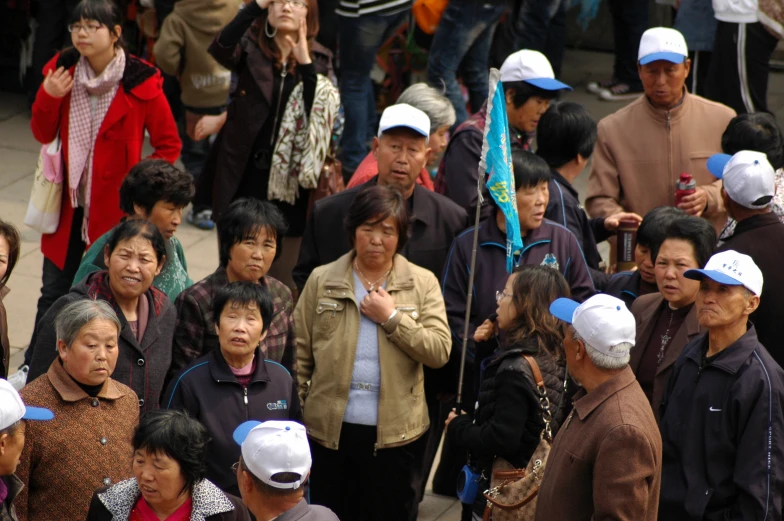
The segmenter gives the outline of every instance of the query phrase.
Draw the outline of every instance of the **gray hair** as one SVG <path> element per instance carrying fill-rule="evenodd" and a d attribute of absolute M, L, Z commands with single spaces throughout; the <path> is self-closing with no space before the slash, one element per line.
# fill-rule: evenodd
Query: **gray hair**
<path fill-rule="evenodd" d="M 624 368 L 630 362 L 630 351 L 634 344 L 627 342 L 623 342 L 610 347 L 609 351 L 616 354 L 617 356 L 609 355 L 601 352 L 586 342 L 572 325 L 570 328 L 572 337 L 575 341 L 581 340 L 585 346 L 587 355 L 590 359 L 598 368 L 606 370 L 615 370 Z"/>
<path fill-rule="evenodd" d="M 455 110 L 450 100 L 444 96 L 442 92 L 424 83 L 417 83 L 410 86 L 403 91 L 395 103 L 399 104 L 404 103 L 412 106 L 424 112 L 430 118 L 430 134 L 434 133 L 440 128 L 447 125 L 451 127 L 456 122 L 456 115 Z"/>
<path fill-rule="evenodd" d="M 115 312 L 108 302 L 102 300 L 82 299 L 67 305 L 58 313 L 55 319 L 55 328 L 57 339 L 63 341 L 69 347 L 83 328 L 92 321 L 97 319 L 110 321 L 116 326 L 119 334 L 121 328 L 121 324 Z"/>

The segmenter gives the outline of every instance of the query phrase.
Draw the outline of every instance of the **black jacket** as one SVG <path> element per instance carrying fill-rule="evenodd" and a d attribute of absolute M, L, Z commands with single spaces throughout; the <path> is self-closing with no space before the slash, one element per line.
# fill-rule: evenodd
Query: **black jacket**
<path fill-rule="evenodd" d="M 756 329 L 760 343 L 767 349 L 779 365 L 784 365 L 784 347 L 780 344 L 784 336 L 784 321 L 781 314 L 784 309 L 784 273 L 781 254 L 784 250 L 784 224 L 774 212 L 754 216 L 737 223 L 734 233 L 722 243 L 716 252 L 732 250 L 751 256 L 763 275 L 764 281 L 759 308 L 749 317 Z"/>
<path fill-rule="evenodd" d="M 631 309 L 632 303 L 640 296 L 640 290 L 641 276 L 639 271 L 629 272 L 624 271 L 613 275 L 608 282 L 602 292 L 620 299 L 624 301 L 628 309 Z"/>
<path fill-rule="evenodd" d="M 661 520 L 703 519 L 712 521 L 727 520 L 781 520 L 784 477 L 784 373 L 757 339 L 754 327 L 750 326 L 746 333 L 733 344 L 707 362 L 704 358 L 708 345 L 708 334 L 702 334 L 687 344 L 673 368 L 673 374 L 663 397 L 660 412 L 663 455 L 659 516 Z"/>
<path fill-rule="evenodd" d="M 257 366 L 251 382 L 246 389 L 241 386 L 224 358 L 220 349 L 214 349 L 185 368 L 169 385 L 163 407 L 170 409 L 184 410 L 197 419 L 207 428 L 211 439 L 208 449 L 208 465 L 207 478 L 229 494 L 239 495 L 236 475 L 231 469 L 232 464 L 239 460 L 240 448 L 233 439 L 232 435 L 237 426 L 249 420 L 263 421 L 272 420 L 292 420 L 302 423 L 302 412 L 295 382 L 284 367 L 275 362 L 264 359 L 258 347 L 256 353 Z"/>
<path fill-rule="evenodd" d="M 439 281 L 452 240 L 469 225 L 467 214 L 464 210 L 447 198 L 416 184 L 413 193 L 413 211 L 411 227 L 411 235 L 407 244 L 400 253 L 409 261 L 434 273 Z M 311 272 L 317 267 L 334 261 L 352 249 L 348 235 L 344 227 L 344 219 L 349 207 L 358 193 L 365 188 L 377 184 L 378 175 L 364 184 L 344 191 L 317 202 L 311 211 L 302 241 L 297 264 L 294 269 L 292 276 L 300 292 Z"/>
<path fill-rule="evenodd" d="M 614 234 L 604 228 L 604 217 L 589 219 L 578 198 L 578 193 L 571 184 L 558 171 L 552 169 L 552 178 L 548 184 L 549 194 L 549 201 L 545 213 L 545 217 L 569 229 L 575 236 L 583 251 L 586 263 L 591 271 L 591 276 L 597 291 L 602 291 L 610 278 L 600 267 L 602 259 L 597 246 L 597 242 L 603 242 Z"/>

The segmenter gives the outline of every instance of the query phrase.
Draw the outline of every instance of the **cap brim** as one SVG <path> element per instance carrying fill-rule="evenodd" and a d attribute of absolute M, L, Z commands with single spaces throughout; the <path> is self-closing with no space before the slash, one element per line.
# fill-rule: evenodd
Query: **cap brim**
<path fill-rule="evenodd" d="M 559 298 L 552 302 L 549 309 L 551 314 L 557 318 L 571 324 L 573 320 L 574 312 L 580 304 L 573 300 L 566 298 Z"/>
<path fill-rule="evenodd" d="M 572 87 L 558 80 L 551 78 L 537 78 L 533 79 L 528 79 L 523 81 L 541 89 L 549 91 L 562 90 L 572 90 Z"/>
<path fill-rule="evenodd" d="M 379 135 L 383 134 L 385 132 L 395 129 L 401 128 L 405 128 L 413 131 L 425 137 L 429 137 L 429 133 L 424 131 L 421 129 L 411 125 L 402 124 L 396 125 L 380 130 Z"/>
<path fill-rule="evenodd" d="M 670 62 L 676 64 L 680 64 L 684 62 L 687 57 L 683 55 L 677 53 L 669 52 L 660 52 L 656 53 L 653 53 L 643 57 L 639 61 L 639 65 L 645 65 L 657 61 L 662 60 Z"/>
<path fill-rule="evenodd" d="M 44 408 L 36 407 L 32 407 L 26 406 L 26 412 L 22 418 L 23 420 L 46 421 L 54 419 L 54 414 L 51 410 Z"/>
<path fill-rule="evenodd" d="M 244 442 L 251 430 L 261 424 L 263 422 L 257 421 L 246 421 L 238 426 L 233 433 L 233 438 L 236 443 L 240 446 Z"/>
<path fill-rule="evenodd" d="M 694 269 L 684 271 L 684 277 L 694 280 L 702 280 L 705 276 L 720 284 L 735 286 L 740 286 L 744 285 L 740 281 L 716 270 Z"/>
<path fill-rule="evenodd" d="M 723 171 L 726 165 L 730 160 L 732 156 L 727 154 L 714 154 L 707 160 L 706 164 L 707 168 L 712 175 L 718 179 L 722 179 L 723 175 Z"/>

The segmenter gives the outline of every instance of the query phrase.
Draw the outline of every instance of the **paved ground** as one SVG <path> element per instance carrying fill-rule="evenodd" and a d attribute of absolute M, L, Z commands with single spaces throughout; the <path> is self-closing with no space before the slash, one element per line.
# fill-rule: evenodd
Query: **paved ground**
<path fill-rule="evenodd" d="M 11 367 L 16 367 L 22 358 L 22 350 L 27 345 L 32 331 L 37 299 L 40 291 L 42 258 L 38 234 L 23 225 L 32 179 L 40 146 L 33 138 L 29 129 L 29 117 L 23 96 L 0 93 L 0 217 L 17 225 L 23 234 L 22 257 L 13 274 L 9 286 L 13 289 L 4 301 L 8 311 L 12 354 Z M 611 70 L 612 56 L 608 54 L 582 51 L 571 51 L 566 54 L 563 80 L 577 88 L 564 98 L 585 104 L 597 120 L 618 109 L 623 104 L 602 102 L 586 92 L 584 87 L 589 81 L 606 79 Z M 191 277 L 198 281 L 213 271 L 219 262 L 215 232 L 201 231 L 185 223 L 181 226 L 177 235 L 183 245 L 188 262 Z M 455 500 L 430 494 L 421 506 L 419 521 L 455 521 L 459 519 L 459 507 Z M 784 74 L 771 74 L 769 98 L 771 109 L 778 114 L 784 114 Z M 581 193 L 585 192 L 586 174 L 582 174 L 576 184 Z"/>

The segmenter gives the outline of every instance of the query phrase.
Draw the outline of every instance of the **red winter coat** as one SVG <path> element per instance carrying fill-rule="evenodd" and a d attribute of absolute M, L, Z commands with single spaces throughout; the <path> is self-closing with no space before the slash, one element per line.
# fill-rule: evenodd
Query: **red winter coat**
<path fill-rule="evenodd" d="M 127 53 L 125 68 L 121 82 L 101 125 L 95 142 L 88 236 L 91 243 L 119 223 L 124 214 L 119 207 L 119 188 L 128 171 L 141 159 L 145 128 L 149 134 L 154 151 L 151 157 L 163 159 L 172 163 L 180 156 L 181 144 L 176 125 L 162 89 L 163 79 L 155 67 Z M 40 86 L 33 106 L 31 125 L 34 137 L 42 144 L 50 143 L 55 139 L 59 130 L 63 148 L 64 165 L 68 166 L 68 130 L 71 93 L 62 98 L 53 98 Z M 42 235 L 41 249 L 45 257 L 63 269 L 73 220 L 74 209 L 68 196 L 68 175 L 66 172 L 59 228 L 54 233 Z M 56 55 L 42 70 L 45 77 L 49 71 L 64 66 L 73 74 L 79 55 L 74 49 Z"/>

